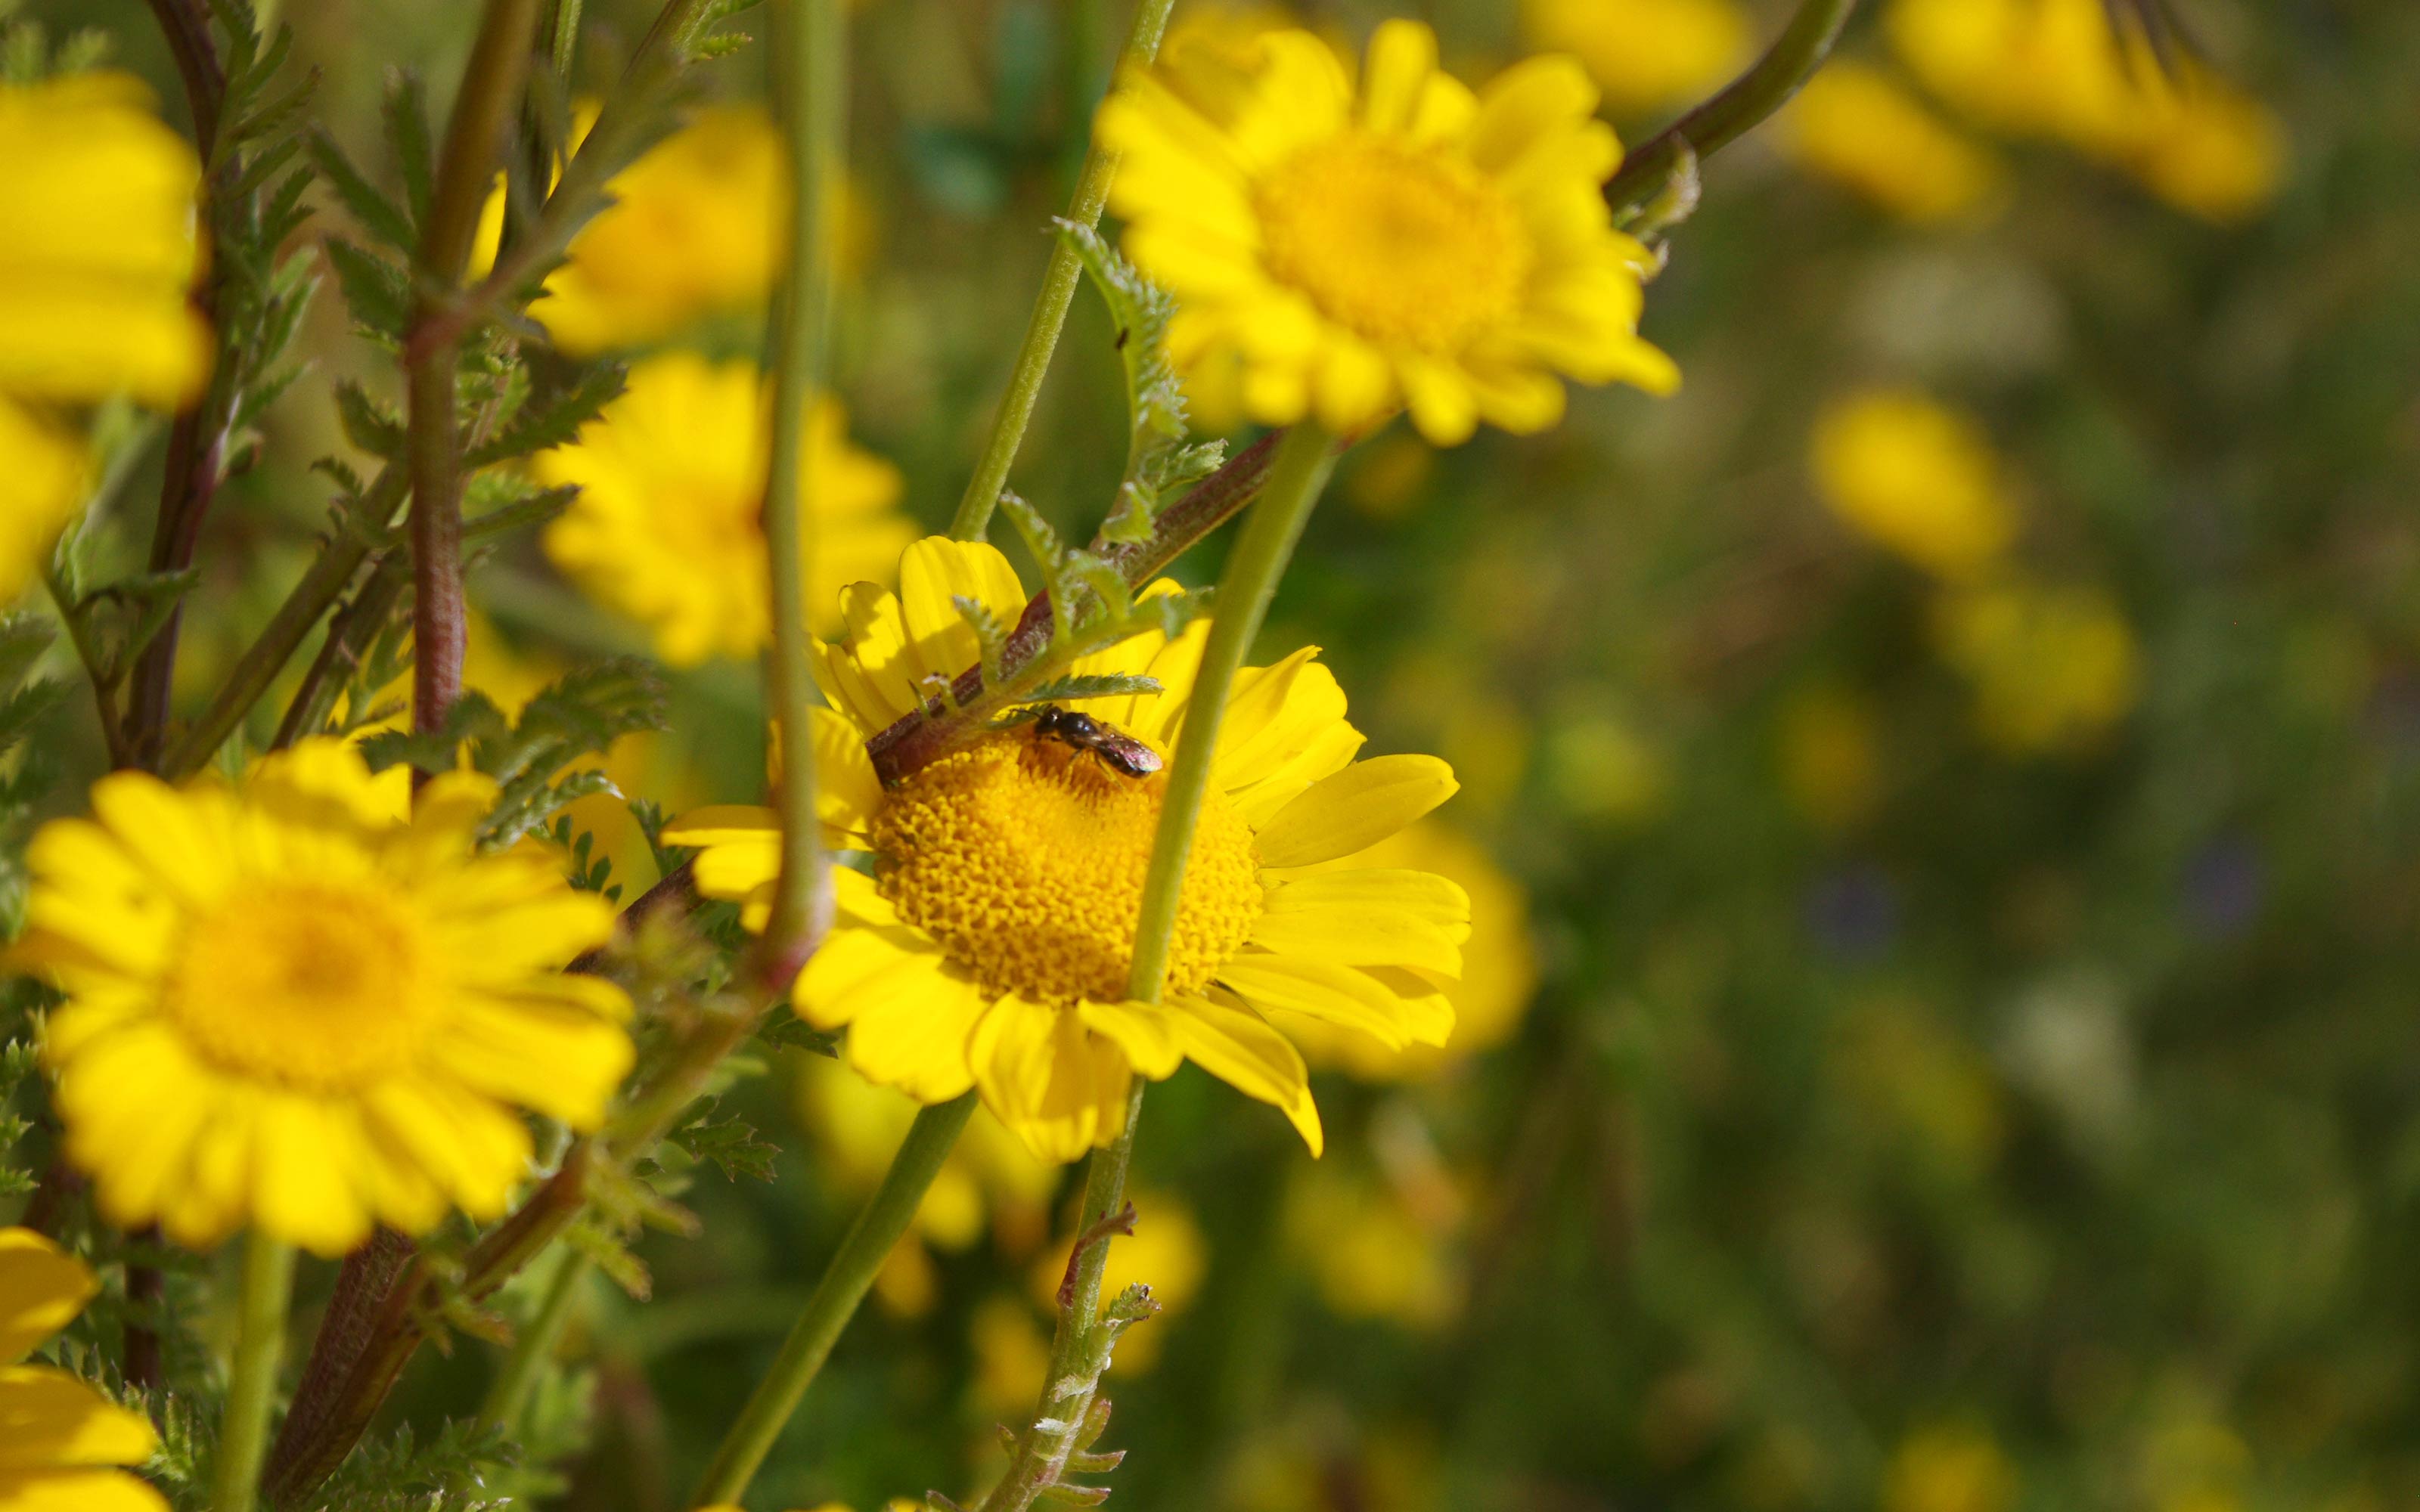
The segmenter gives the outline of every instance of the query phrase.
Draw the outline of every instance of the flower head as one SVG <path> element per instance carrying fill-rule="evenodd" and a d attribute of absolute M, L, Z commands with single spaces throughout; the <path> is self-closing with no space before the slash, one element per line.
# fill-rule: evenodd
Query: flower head
<path fill-rule="evenodd" d="M 29 1353 L 76 1317 L 99 1288 L 90 1270 L 39 1233 L 21 1227 L 0 1228 L 0 1507 L 39 1512 L 165 1512 L 167 1503 L 154 1489 L 116 1467 L 142 1463 L 157 1444 L 150 1424 L 143 1415 L 113 1404 L 92 1387 L 61 1370 L 22 1363 Z"/>
<path fill-rule="evenodd" d="M 2048 585 L 2019 579 L 1947 593 L 1935 609 L 1933 631 L 1942 656 L 1972 683 L 1975 722 L 1987 740 L 2012 754 L 2070 751 L 2090 747 L 2133 708 L 2141 688 L 2140 658 L 2135 637 L 2121 609 L 2104 592 L 2087 585 Z"/>
<path fill-rule="evenodd" d="M 579 486 L 575 502 L 548 527 L 543 543 L 550 559 L 600 602 L 653 628 L 658 655 L 676 665 L 692 665 L 718 655 L 752 656 L 770 636 L 764 539 L 759 519 L 770 442 L 767 401 L 757 366 L 747 362 L 719 363 L 675 351 L 634 363 L 627 391 L 566 446 L 539 455 L 532 465 L 543 482 Z M 815 602 L 829 602 L 841 585 L 887 565 L 914 531 L 894 510 L 901 481 L 892 465 L 847 443 L 840 406 L 826 398 L 810 411 L 804 497 L 815 518 Z"/>
<path fill-rule="evenodd" d="M 1126 253 L 1182 302 L 1169 339 L 1172 357 L 1189 370 L 1240 354 L 1244 405 L 1255 419 L 1280 424 L 1311 416 L 1338 432 L 1364 428 L 1406 405 L 1422 435 L 1443 445 L 1466 440 L 1481 420 L 1519 433 L 1544 429 L 1561 417 L 1564 376 L 1588 383 L 1621 379 L 1662 393 L 1678 382 L 1670 359 L 1637 336 L 1648 253 L 1614 229 L 1600 188 L 1621 160 L 1612 130 L 1592 118 L 1598 93 L 1575 60 L 1543 56 L 1509 69 L 1480 94 L 1436 70 L 1435 37 L 1420 24 L 1394 21 L 1375 33 L 1358 88 L 1326 42 L 1299 30 L 1263 36 L 1245 68 L 1224 47 L 1179 46 L 1159 69 L 1132 71 L 1101 111 L 1098 136 L 1125 156 L 1110 204 L 1127 222 Z"/>
<path fill-rule="evenodd" d="M 1343 693 L 1310 649 L 1236 678 L 1182 890 L 1169 972 L 1157 1005 L 1126 998 L 1128 964 L 1167 774 L 1132 777 L 1023 726 L 997 731 L 885 788 L 864 750 L 865 739 L 916 708 L 927 676 L 952 676 L 977 661 L 977 643 L 954 600 L 977 599 L 1006 624 L 1024 609 L 1025 590 L 996 548 L 928 538 L 905 553 L 897 595 L 860 583 L 845 596 L 850 640 L 821 648 L 819 676 L 834 708 L 814 712 L 822 817 L 831 845 L 871 854 L 872 871 L 836 871 L 838 922 L 793 987 L 793 1004 L 811 1024 L 849 1030 L 847 1057 L 866 1076 L 934 1103 L 980 1087 L 988 1106 L 1046 1159 L 1068 1160 L 1118 1133 L 1131 1076 L 1166 1077 L 1187 1059 L 1284 1111 L 1315 1149 L 1321 1135 L 1300 1054 L 1274 1024 L 1295 1014 L 1337 1023 L 1391 1045 L 1443 1042 L 1452 1019 L 1439 984 L 1459 974 L 1469 903 L 1459 886 L 1425 872 L 1378 868 L 1305 871 L 1363 850 L 1443 802 L 1455 786 L 1443 762 L 1412 755 L 1354 760 L 1363 738 L 1345 719 Z M 1187 714 L 1206 625 L 1171 640 L 1149 633 L 1086 659 L 1076 671 L 1149 675 L 1162 691 L 1086 701 L 1083 709 L 1165 756 Z M 702 891 L 747 901 L 745 918 L 761 926 L 780 860 L 776 828 L 766 810 L 701 810 L 666 832 L 679 843 L 706 847 L 696 865 Z"/>
<path fill-rule="evenodd" d="M 458 1206 L 478 1217 L 501 1213 L 533 1148 L 516 1106 L 594 1128 L 631 1058 L 625 995 L 608 982 L 558 969 L 611 933 L 612 908 L 597 895 L 572 891 L 542 855 L 477 856 L 472 831 L 494 798 L 489 779 L 461 773 L 431 781 L 407 819 L 351 747 L 317 739 L 263 761 L 240 784 L 172 788 L 143 773 L 114 773 L 92 789 L 93 818 L 54 821 L 38 833 L 27 853 L 34 878 L 24 954 L 67 994 L 43 1036 L 71 1160 L 93 1174 L 102 1211 L 126 1227 L 156 1221 L 180 1243 L 209 1244 L 246 1223 L 325 1255 L 355 1247 L 377 1224 L 417 1234 Z"/>

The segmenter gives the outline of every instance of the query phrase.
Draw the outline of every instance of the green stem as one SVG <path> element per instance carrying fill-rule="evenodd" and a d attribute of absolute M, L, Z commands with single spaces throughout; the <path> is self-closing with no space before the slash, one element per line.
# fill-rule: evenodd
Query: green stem
<path fill-rule="evenodd" d="M 595 1263 L 583 1252 L 566 1247 L 559 1257 L 536 1311 L 519 1332 L 480 1410 L 478 1424 L 481 1428 L 497 1428 L 509 1435 L 515 1431 L 529 1396 L 551 1357 L 572 1306 Z"/>
<path fill-rule="evenodd" d="M 1746 72 L 1631 154 L 1604 191 L 1618 215 L 1647 204 L 1660 191 L 1687 156 L 1703 161 L 1780 109 L 1826 59 L 1858 0 L 1804 0 L 1780 38 Z"/>
<path fill-rule="evenodd" d="M 887 1257 L 907 1228 L 973 1109 L 976 1095 L 970 1091 L 954 1101 L 921 1110 L 877 1190 L 845 1235 L 773 1364 L 727 1433 L 690 1504 L 701 1506 L 738 1502 Z"/>
<path fill-rule="evenodd" d="M 1007 1471 L 976 1512 L 1022 1512 L 1063 1475 L 1097 1396 L 1097 1378 L 1085 1375 L 1086 1336 L 1099 1322 L 1099 1300 L 1111 1240 L 1105 1235 L 1071 1255 L 1072 1285 L 1057 1321 L 1050 1359 L 1034 1423 L 1020 1439 Z M 1136 1076 L 1130 1089 L 1123 1129 L 1109 1146 L 1095 1150 L 1088 1161 L 1084 1192 L 1076 1229 L 1079 1243 L 1125 1206 L 1125 1189 L 1146 1082 Z M 1071 1381 L 1076 1385 L 1072 1395 L 1060 1395 Z"/>
<path fill-rule="evenodd" d="M 243 1264 L 239 1330 L 216 1461 L 213 1512 L 251 1512 L 256 1504 L 275 1394 L 295 1260 L 293 1248 L 256 1228 L 247 1238 Z"/>
<path fill-rule="evenodd" d="M 380 473 L 364 493 L 362 510 L 342 515 L 333 536 L 249 648 L 241 656 L 207 710 L 187 729 L 161 764 L 161 774 L 173 782 L 206 764 L 276 679 L 314 626 L 340 596 L 372 549 L 371 535 L 386 531 L 407 489 L 407 470 L 393 465 Z"/>
<path fill-rule="evenodd" d="M 1205 792 L 1231 687 L 1337 457 L 1330 436 L 1308 420 L 1284 434 L 1258 501 L 1249 514 L 1218 583 L 1213 622 L 1169 775 L 1142 901 L 1128 987 L 1131 999 L 1156 1003 L 1162 993 L 1185 869 Z M 978 1512 L 1022 1512 L 1060 1479 L 1092 1408 L 1098 1380 L 1085 1374 L 1110 1241 L 1106 1235 L 1071 1257 L 1073 1285 L 1058 1319 L 1050 1365 L 1034 1423 L 1020 1439 L 1008 1471 Z M 1144 1083 L 1135 1079 L 1123 1128 L 1110 1145 L 1094 1152 L 1089 1163 L 1078 1235 L 1092 1234 L 1125 1204 L 1124 1188 L 1137 1130 Z"/>
<path fill-rule="evenodd" d="M 1160 998 L 1189 850 L 1206 789 L 1233 681 L 1258 632 L 1297 541 L 1336 460 L 1327 432 L 1307 420 L 1291 428 L 1281 442 L 1259 501 L 1249 513 L 1217 588 L 1213 620 L 1167 782 L 1144 889 L 1127 992 L 1134 1000 L 1156 1003 Z"/>
<path fill-rule="evenodd" d="M 953 521 L 950 534 L 962 541 L 983 538 L 1029 424 L 1072 302 L 1081 268 L 1075 250 L 1060 238 L 1050 253 L 1039 296 L 1019 346 L 1010 379 L 981 455 Z M 1117 155 L 1105 149 L 1095 140 L 1086 154 L 1065 220 L 1089 227 L 1098 223 L 1118 164 Z M 1120 68 L 1146 65 L 1156 56 L 1174 0 L 1140 0 L 1121 56 Z"/>
<path fill-rule="evenodd" d="M 821 935 L 828 885 L 816 810 L 814 748 L 806 721 L 814 700 L 807 631 L 814 501 L 805 496 L 815 471 L 806 452 L 814 436 L 808 418 L 828 386 L 835 267 L 825 215 L 843 168 L 847 101 L 846 22 L 841 0 L 783 0 L 772 9 L 774 102 L 788 142 L 793 177 L 789 264 L 776 297 L 777 316 L 766 362 L 772 380 L 772 438 L 762 523 L 769 559 L 772 635 L 766 665 L 767 702 L 783 733 L 776 795 L 782 824 L 783 865 L 755 962 L 758 981 L 769 994 L 784 992 Z"/>

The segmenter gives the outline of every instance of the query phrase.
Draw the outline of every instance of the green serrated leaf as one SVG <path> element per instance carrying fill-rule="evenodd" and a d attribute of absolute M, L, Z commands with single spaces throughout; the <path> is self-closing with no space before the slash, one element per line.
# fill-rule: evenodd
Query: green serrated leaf
<path fill-rule="evenodd" d="M 419 241 L 411 213 L 374 184 L 354 164 L 325 128 L 315 128 L 307 139 L 312 162 L 365 232 L 408 257 Z"/>
<path fill-rule="evenodd" d="M 1002 664 L 1008 634 L 987 605 L 979 599 L 965 595 L 953 595 L 953 602 L 961 617 L 977 637 L 983 685 L 987 688 L 997 687 L 1002 678 Z"/>
<path fill-rule="evenodd" d="M 390 461 L 402 459 L 407 446 L 407 435 L 401 414 L 369 395 L 357 382 L 348 379 L 337 382 L 335 395 L 341 427 L 349 441 L 363 451 Z"/>
<path fill-rule="evenodd" d="M 358 330 L 364 334 L 398 345 L 411 319 L 413 293 L 410 278 L 404 267 L 359 248 L 338 237 L 328 237 L 323 243 L 327 257 L 336 275 L 340 291 Z"/>
<path fill-rule="evenodd" d="M 409 69 L 396 69 L 389 72 L 382 109 L 388 145 L 403 179 L 407 206 L 412 224 L 426 224 L 433 193 L 433 152 L 424 88 L 417 72 Z"/>
<path fill-rule="evenodd" d="M 532 390 L 504 426 L 488 441 L 471 450 L 466 459 L 473 467 L 488 466 L 571 442 L 582 427 L 627 389 L 627 370 L 622 364 L 610 361 L 582 364 L 558 382 Z"/>
<path fill-rule="evenodd" d="M 1125 674 L 1071 674 L 1050 680 L 1022 695 L 1019 703 L 1030 704 L 1076 702 L 1099 698 L 1153 694 L 1162 691 L 1162 685 L 1153 677 Z"/>

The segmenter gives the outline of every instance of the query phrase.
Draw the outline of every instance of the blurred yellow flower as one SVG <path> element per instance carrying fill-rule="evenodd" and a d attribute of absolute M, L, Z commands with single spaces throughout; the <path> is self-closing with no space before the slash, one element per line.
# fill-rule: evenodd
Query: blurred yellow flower
<path fill-rule="evenodd" d="M 1977 725 L 1986 739 L 2013 753 L 2053 752 L 2087 747 L 2132 709 L 2140 687 L 2139 657 L 2134 635 L 2118 606 L 2098 588 L 2012 581 L 1947 594 L 1935 609 L 1934 631 L 1943 657 L 1973 684 Z"/>
<path fill-rule="evenodd" d="M 352 747 L 314 739 L 261 762 L 238 787 L 206 781 L 179 790 L 133 771 L 107 776 L 91 790 L 95 817 L 48 823 L 30 844 L 29 932 L 18 953 L 67 995 L 42 1038 L 70 1159 L 94 1175 L 101 1211 L 122 1227 L 158 1222 L 179 1243 L 208 1245 L 245 1224 L 331 1257 L 360 1244 L 374 1225 L 424 1233 L 454 1207 L 492 1218 L 526 1174 L 533 1142 L 518 1107 L 593 1129 L 631 1060 L 625 995 L 599 978 L 561 975 L 561 964 L 610 934 L 613 910 L 599 897 L 567 888 L 550 856 L 476 856 L 471 832 L 495 797 L 489 779 L 455 773 L 430 782 L 407 821 L 399 785 L 374 778 Z"/>
<path fill-rule="evenodd" d="M 201 167 L 192 147 L 156 117 L 148 87 L 130 74 L 105 70 L 0 86 L 0 204 L 8 207 L 8 227 L 0 236 L 0 605 L 16 598 L 32 581 L 54 537 L 83 505 L 91 479 L 85 441 L 39 405 L 88 403 L 124 393 L 160 409 L 179 408 L 198 396 L 212 361 L 211 333 L 188 299 L 198 258 L 196 197 Z"/>
<path fill-rule="evenodd" d="M 1313 871 L 1348 867 L 1399 868 L 1438 874 L 1460 886 L 1470 900 L 1470 933 L 1462 946 L 1462 976 L 1436 983 L 1455 1011 L 1452 1030 L 1443 1047 L 1411 1044 L 1397 1050 L 1361 1031 L 1280 1011 L 1274 1015 L 1313 1067 L 1341 1069 L 1362 1080 L 1425 1080 L 1506 1041 L 1517 1027 L 1534 995 L 1538 975 L 1526 891 L 1480 846 L 1437 819 L 1430 817 L 1359 854 Z"/>
<path fill-rule="evenodd" d="M 2015 1503 L 2018 1485 L 2017 1470 L 1989 1433 L 1965 1426 L 1934 1426 L 1913 1432 L 1895 1448 L 1885 1472 L 1881 1512 L 2007 1512 Z"/>
<path fill-rule="evenodd" d="M 16 599 L 32 582 L 50 557 L 54 538 L 84 506 L 91 484 L 92 455 L 83 440 L 38 411 L 19 405 L 0 393 L 0 607 Z"/>
<path fill-rule="evenodd" d="M 1811 471 L 1818 495 L 1836 517 L 1876 543 L 1947 580 L 1971 579 L 1997 559 L 2016 535 L 2016 511 L 1999 484 L 1997 463 L 1986 434 L 1974 417 L 1911 390 L 1865 392 L 1829 405 L 1815 422 L 1811 445 Z"/>
<path fill-rule="evenodd" d="M 196 396 L 209 375 L 211 334 L 187 299 L 196 268 L 199 162 L 192 147 L 154 116 L 148 87 L 130 74 L 109 71 L 64 76 L 30 85 L 0 85 L 0 204 L 8 207 L 8 230 L 0 239 L 0 393 L 84 403 L 125 393 L 159 409 L 176 409 Z"/>
<path fill-rule="evenodd" d="M 1820 687 L 1794 697 L 1783 708 L 1780 724 L 1780 766 L 1784 790 L 1799 812 L 1822 830 L 1836 831 L 1853 827 L 1871 814 L 1881 796 L 1881 755 L 1873 711 L 1867 701 L 1838 687 Z"/>
<path fill-rule="evenodd" d="M 1440 445 L 1466 440 L 1481 421 L 1521 433 L 1551 427 L 1564 411 L 1563 375 L 1587 383 L 1624 379 L 1660 393 L 1679 382 L 1671 360 L 1636 335 L 1649 254 L 1615 230 L 1600 189 L 1621 157 L 1611 130 L 1591 118 L 1598 93 L 1574 59 L 1544 56 L 1513 68 L 1479 95 L 1436 69 L 1435 36 L 1424 26 L 1399 20 L 1378 28 L 1357 90 L 1332 49 L 1308 31 L 1264 35 L 1248 69 L 1208 46 L 1176 49 L 1159 69 L 1130 71 L 1099 114 L 1099 140 L 1125 154 L 1110 205 L 1127 222 L 1126 253 L 1184 302 L 1170 336 L 1173 359 L 1197 371 L 1227 350 L 1242 354 L 1242 402 L 1253 419 L 1279 424 L 1311 416 L 1337 432 L 1363 430 L 1406 404 L 1420 433 Z"/>
<path fill-rule="evenodd" d="M 1962 1177 L 1976 1177 L 1998 1156 L 2008 1131 L 2002 1088 L 1985 1055 L 1920 1002 L 1882 996 L 1854 1006 L 1840 1021 L 1835 1060 L 1842 1080 L 1859 1101 L 1929 1160 Z"/>
<path fill-rule="evenodd" d="M 859 1072 L 931 1104 L 980 1087 L 986 1104 L 1043 1158 L 1064 1162 L 1116 1137 L 1133 1074 L 1164 1079 L 1187 1059 L 1285 1114 L 1315 1153 L 1322 1136 L 1301 1055 L 1264 1014 L 1278 1008 L 1356 1025 L 1397 1043 L 1445 1041 L 1453 1011 L 1432 980 L 1458 975 L 1469 903 L 1455 884 L 1431 873 L 1373 868 L 1308 874 L 1302 869 L 1363 850 L 1442 803 L 1455 789 L 1450 767 L 1429 756 L 1397 755 L 1355 762 L 1362 737 L 1345 719 L 1345 696 L 1311 648 L 1237 677 L 1184 885 L 1162 1002 L 1147 1004 L 1125 996 L 1135 929 L 1166 776 L 1133 777 L 1023 727 L 1001 731 L 885 787 L 863 743 L 923 703 L 930 679 L 952 677 L 977 662 L 978 645 L 955 601 L 977 600 L 1004 625 L 1022 613 L 1027 593 L 996 548 L 933 537 L 903 555 L 897 595 L 861 584 L 849 592 L 850 641 L 818 647 L 817 674 L 833 707 L 813 710 L 827 841 L 879 857 L 876 872 L 835 871 L 838 922 L 792 988 L 795 1008 L 820 1028 L 849 1027 L 846 1056 Z M 1162 691 L 1087 702 L 1087 710 L 1164 757 L 1187 706 L 1209 622 L 1198 620 L 1176 640 L 1152 631 L 1079 661 L 1071 671 L 1152 676 Z M 706 895 L 746 900 L 743 920 L 761 928 L 781 858 L 774 814 L 764 809 L 710 809 L 676 821 L 666 837 L 703 849 L 695 874 Z"/>
<path fill-rule="evenodd" d="M 767 110 L 757 105 L 718 104 L 697 108 L 684 125 L 639 157 L 608 184 L 613 202 L 582 229 L 529 311 L 561 349 L 575 355 L 655 345 L 707 316 L 746 309 L 767 298 L 786 251 L 790 181 L 781 137 Z M 842 275 L 861 272 L 869 254 L 873 220 L 861 192 L 845 178 L 836 182 L 829 222 Z M 505 203 L 501 180 L 485 206 L 475 242 L 474 274 L 491 267 L 504 224 Z M 596 101 L 582 100 L 574 112 L 574 142 L 584 138 L 598 115 Z"/>
<path fill-rule="evenodd" d="M 76 1317 L 100 1288 L 90 1269 L 41 1235 L 24 1227 L 0 1228 L 0 1423 L 8 1436 L 0 1445 L 0 1510 L 24 1512 L 166 1512 L 167 1502 L 147 1483 L 115 1467 L 139 1464 L 150 1457 L 158 1442 L 147 1418 L 108 1401 L 98 1390 L 62 1370 L 22 1363 L 32 1351 Z"/>
<path fill-rule="evenodd" d="M 1887 23 L 1896 50 L 1934 94 L 1996 131 L 2055 139 L 2135 175 L 2154 192 L 2188 211 L 2217 221 L 2238 220 L 2263 208 L 2273 195 L 2287 164 L 2284 128 L 2273 111 L 2187 57 L 2172 79 L 2140 39 L 2113 33 L 2102 0 L 1895 0 Z"/>
<path fill-rule="evenodd" d="M 1461 1304 L 1463 1277 L 1447 1231 L 1421 1219 L 1387 1186 L 1332 1164 L 1299 1171 L 1289 1192 L 1286 1225 L 1291 1248 L 1310 1272 L 1327 1308 L 1342 1318 L 1388 1320 L 1417 1330 L 1434 1329 L 1448 1320 Z"/>
<path fill-rule="evenodd" d="M 2001 171 L 1992 157 L 1945 123 L 1879 69 L 1852 61 L 1834 61 L 1817 72 L 1777 119 L 1775 139 L 1784 153 L 1815 173 L 1838 182 L 1891 215 L 1917 224 L 1938 224 L 1974 217 L 1996 197 Z"/>
<path fill-rule="evenodd" d="M 1526 35 L 1532 47 L 1572 54 L 1582 62 L 1617 115 L 1684 101 L 1720 85 L 1746 58 L 1753 37 L 1746 13 L 1732 0 L 1527 0 L 1523 9 Z"/>
<path fill-rule="evenodd" d="M 538 455 L 531 465 L 542 483 L 579 486 L 580 496 L 546 531 L 542 544 L 551 560 L 599 602 L 653 628 L 657 654 L 675 666 L 693 665 L 716 656 L 752 656 L 766 642 L 771 630 L 760 516 L 770 442 L 768 404 L 756 365 L 748 362 L 714 363 L 694 354 L 672 351 L 633 364 L 628 389 L 569 445 Z M 805 499 L 814 519 L 813 604 L 835 604 L 845 584 L 882 574 L 915 530 L 895 509 L 902 484 L 894 467 L 847 442 L 841 407 L 828 398 L 814 407 L 808 425 Z"/>

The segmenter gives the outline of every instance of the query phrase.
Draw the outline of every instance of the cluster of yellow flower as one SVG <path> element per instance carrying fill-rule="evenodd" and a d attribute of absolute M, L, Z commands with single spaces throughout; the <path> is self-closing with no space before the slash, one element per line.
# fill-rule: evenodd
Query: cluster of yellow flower
<path fill-rule="evenodd" d="M 2038 582 L 2009 561 L 2020 517 L 1987 436 L 1976 418 L 1914 391 L 1871 391 L 1841 399 L 1818 418 L 1809 464 L 1819 496 L 1839 520 L 1939 579 L 1933 631 L 1940 654 L 1974 686 L 1976 721 L 1986 738 L 2012 752 L 2051 751 L 2088 746 L 2133 707 L 2140 673 L 2134 637 L 2118 607 L 2098 587 Z M 1824 749 L 1844 749 L 1835 733 Z"/>
<path fill-rule="evenodd" d="M 2115 30 L 2103 0 L 1891 0 L 1885 32 L 1900 62 L 1933 98 L 1983 130 L 2013 138 L 2051 140 L 2132 175 L 2160 197 L 2195 215 L 2221 223 L 2241 220 L 2270 202 L 2285 169 L 2284 130 L 2272 111 L 2189 56 L 2164 62 L 2143 39 Z M 2004 201 L 2005 172 L 1995 154 L 1944 119 L 1882 66 L 1841 61 L 1817 75 L 1780 119 L 1776 140 L 1789 155 L 1902 219 L 1920 223 L 1954 222 L 1987 213 Z"/>

